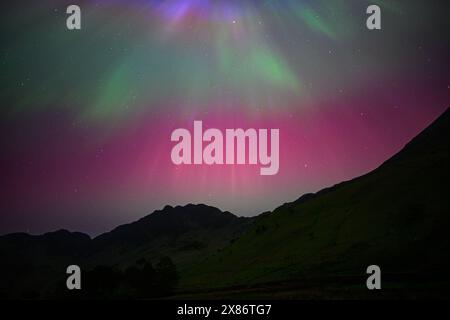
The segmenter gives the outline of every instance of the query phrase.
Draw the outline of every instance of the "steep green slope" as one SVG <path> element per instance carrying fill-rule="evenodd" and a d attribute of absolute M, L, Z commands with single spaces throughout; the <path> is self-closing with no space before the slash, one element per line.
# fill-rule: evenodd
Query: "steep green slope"
<path fill-rule="evenodd" d="M 323 278 L 341 275 L 364 275 L 369 264 L 379 264 L 384 273 L 430 276 L 438 274 L 445 275 L 450 265 L 450 192 L 450 111 L 448 110 L 439 119 L 406 146 L 402 151 L 371 173 L 351 181 L 342 183 L 313 195 L 307 195 L 292 203 L 283 205 L 273 212 L 260 216 L 254 225 L 243 236 L 220 252 L 193 266 L 183 274 L 182 287 L 187 288 L 228 286 L 290 279 Z"/>

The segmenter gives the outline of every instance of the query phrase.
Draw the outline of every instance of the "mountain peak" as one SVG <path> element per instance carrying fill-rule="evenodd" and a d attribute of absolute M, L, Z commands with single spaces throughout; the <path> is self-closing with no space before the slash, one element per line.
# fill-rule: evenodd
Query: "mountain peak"
<path fill-rule="evenodd" d="M 184 206 L 174 206 L 166 205 L 163 209 L 154 211 L 154 212 L 132 223 L 120 226 L 109 232 L 94 238 L 98 242 L 111 241 L 141 243 L 141 242 L 150 241 L 159 237 L 174 237 L 196 230 L 217 230 L 237 226 L 251 218 L 240 218 L 229 212 L 224 212 L 217 208 L 203 204 L 193 204 L 191 203 Z"/>

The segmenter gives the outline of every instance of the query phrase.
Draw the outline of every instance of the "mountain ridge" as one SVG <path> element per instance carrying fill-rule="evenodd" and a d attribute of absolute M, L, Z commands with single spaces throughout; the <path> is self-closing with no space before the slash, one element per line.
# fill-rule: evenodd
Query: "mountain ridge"
<path fill-rule="evenodd" d="M 216 209 L 224 214 L 230 214 L 239 218 L 255 218 L 262 215 L 269 214 L 284 206 L 288 206 L 292 204 L 306 202 L 316 197 L 335 190 L 341 185 L 363 177 L 372 173 L 390 162 L 402 157 L 404 152 L 408 152 L 410 148 L 415 147 L 419 141 L 424 139 L 424 136 L 428 135 L 430 131 L 434 131 L 436 127 L 438 128 L 444 125 L 445 121 L 450 122 L 450 106 L 427 127 L 416 136 L 406 143 L 402 149 L 382 163 L 381 165 L 367 173 L 345 181 L 340 182 L 328 187 L 326 187 L 314 193 L 305 193 L 295 200 L 283 204 L 270 211 L 265 211 L 254 216 L 248 217 L 238 216 L 228 211 L 223 211 L 219 208 L 203 203 L 194 204 L 190 203 L 183 205 L 171 206 L 173 205 L 166 205 L 161 209 L 157 209 L 150 213 L 132 222 L 119 225 L 110 230 L 93 237 L 86 233 L 78 231 L 70 231 L 66 229 L 59 229 L 54 231 L 50 231 L 40 234 L 31 234 L 24 232 L 13 232 L 0 235 L 0 239 L 6 236 L 18 235 L 41 236 L 54 233 L 66 231 L 73 234 L 83 234 L 94 240 L 118 229 L 122 227 L 131 225 L 148 219 L 152 215 L 169 211 L 178 208 L 205 207 Z M 436 140 L 436 133 L 432 139 L 428 138 L 430 140 Z"/>

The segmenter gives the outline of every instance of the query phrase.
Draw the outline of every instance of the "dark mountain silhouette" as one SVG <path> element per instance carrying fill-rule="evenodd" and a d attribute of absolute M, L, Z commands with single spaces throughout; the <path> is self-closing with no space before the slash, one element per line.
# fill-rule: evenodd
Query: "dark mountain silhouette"
<path fill-rule="evenodd" d="M 130 224 L 120 226 L 112 231 L 99 236 L 95 240 L 99 245 L 103 245 L 107 243 L 114 244 L 127 242 L 131 244 L 140 244 L 157 239 L 161 237 L 172 236 L 176 236 L 193 230 L 204 229 L 220 229 L 226 226 L 235 226 L 241 224 L 246 218 L 239 218 L 228 212 L 223 212 L 216 208 L 204 205 L 194 205 L 190 204 L 183 207 L 179 206 L 175 207 L 167 206 L 162 210 L 155 211 L 154 213 Z"/>
<path fill-rule="evenodd" d="M 91 296 L 112 297 L 101 291 L 104 285 L 110 284 L 119 297 L 151 297 L 176 293 L 178 297 L 246 297 L 367 297 L 368 291 L 365 286 L 366 268 L 372 264 L 380 265 L 383 273 L 383 294 L 398 297 L 415 297 L 435 295 L 448 295 L 450 283 L 447 273 L 450 267 L 450 201 L 449 197 L 450 165 L 450 110 L 444 114 L 408 144 L 400 152 L 370 173 L 313 194 L 304 195 L 297 200 L 254 218 L 240 218 L 207 205 L 168 206 L 133 223 L 121 226 L 94 239 L 82 234 L 60 231 L 39 236 L 13 234 L 0 237 L 1 272 L 4 276 L 0 285 L 0 292 L 6 297 L 43 297 L 64 285 L 55 275 L 65 278 L 65 267 L 70 264 L 79 264 L 91 279 L 101 279 L 91 286 Z"/>
<path fill-rule="evenodd" d="M 238 237 L 254 219 L 239 217 L 210 206 L 188 204 L 190 205 L 173 207 L 168 206 L 132 223 L 120 226 L 109 232 L 92 239 L 86 234 L 62 230 L 37 236 L 19 233 L 0 236 L 0 255 L 2 262 L 0 270 L 6 276 L 0 284 L 0 294 L 7 297 L 12 296 L 30 298 L 42 296 L 42 290 L 47 294 L 52 294 L 55 283 L 64 284 L 61 280 L 68 265 L 75 264 L 82 266 L 84 270 L 90 270 L 97 275 L 101 269 L 116 282 L 121 272 L 144 268 L 146 262 L 152 268 L 162 263 L 166 265 L 170 256 L 170 263 L 175 262 L 178 270 L 183 270 L 184 266 L 192 263 L 222 248 Z"/>
<path fill-rule="evenodd" d="M 144 257 L 150 260 L 164 256 L 171 256 L 179 268 L 183 268 L 185 264 L 198 260 L 199 255 L 206 255 L 223 247 L 239 236 L 246 227 L 254 219 L 238 217 L 228 212 L 223 212 L 216 208 L 200 204 L 198 205 L 188 204 L 190 205 L 176 207 L 166 206 L 163 210 L 159 210 L 133 223 L 120 226 L 110 232 L 100 235 L 92 241 L 90 264 L 96 265 L 100 263 L 119 266 L 126 266 L 138 259 Z"/>
<path fill-rule="evenodd" d="M 66 267 L 74 263 L 73 261 L 80 262 L 85 255 L 91 241 L 88 235 L 76 232 L 72 233 L 65 230 L 52 232 L 37 236 L 20 233 L 11 234 L 0 237 L 0 273 L 2 277 L 0 281 L 0 297 L 10 298 L 14 297 L 31 298 L 37 298 L 41 296 L 43 292 L 51 289 L 52 281 L 55 281 L 55 275 L 61 274 L 61 271 L 65 272 Z"/>

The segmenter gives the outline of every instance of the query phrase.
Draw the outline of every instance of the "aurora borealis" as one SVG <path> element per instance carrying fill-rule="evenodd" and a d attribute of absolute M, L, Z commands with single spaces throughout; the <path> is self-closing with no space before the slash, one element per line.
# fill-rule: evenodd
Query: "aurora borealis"
<path fill-rule="evenodd" d="M 129 222 L 168 204 L 207 203 L 240 215 L 258 214 L 302 195 L 369 172 L 398 151 L 450 105 L 450 75 L 448 68 L 450 45 L 448 12 L 426 1 L 304 0 L 269 1 L 259 0 L 128 0 L 68 1 L 44 0 L 39 2 L 18 1 L 1 10 L 2 45 L 0 53 L 1 111 L 1 177 L 0 232 L 26 231 L 35 233 L 64 228 L 97 234 L 121 223 Z M 276 176 L 259 176 L 257 166 L 174 166 L 170 159 L 170 134 L 175 128 L 191 126 L 194 120 L 202 120 L 205 127 L 222 128 L 280 128 L 280 170 Z M 365 8 L 374 2 L 382 8 L 383 30 L 370 32 L 365 26 Z M 82 30 L 70 31 L 65 28 L 66 6 L 75 3 L 82 9 Z"/>

